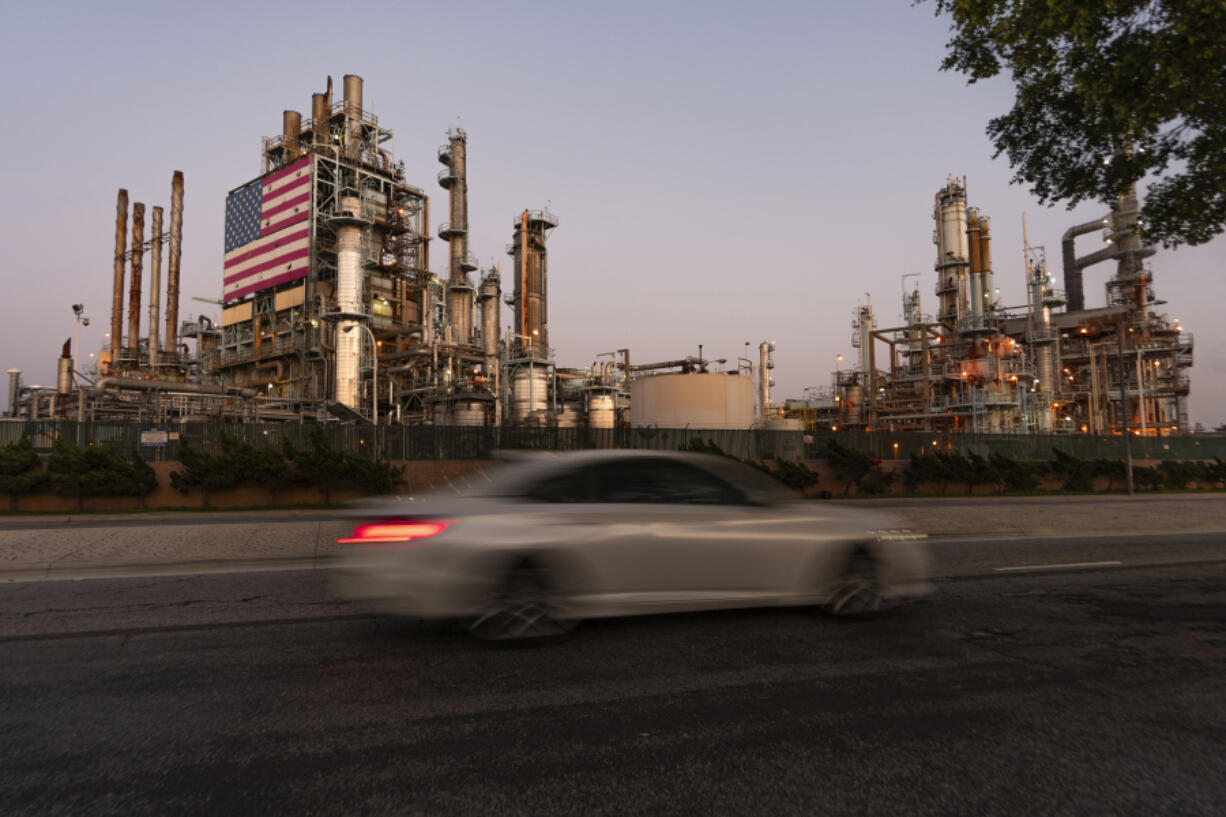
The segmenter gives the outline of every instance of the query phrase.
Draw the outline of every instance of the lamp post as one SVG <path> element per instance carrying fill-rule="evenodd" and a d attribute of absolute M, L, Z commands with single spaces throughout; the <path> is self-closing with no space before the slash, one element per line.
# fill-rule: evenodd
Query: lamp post
<path fill-rule="evenodd" d="M 377 369 L 378 365 L 377 352 L 378 348 L 376 340 L 372 330 L 364 324 L 359 324 L 353 323 L 344 327 L 343 331 L 347 333 L 351 331 L 354 327 L 360 327 L 370 339 L 372 344 L 372 424 L 377 424 L 378 420 L 377 403 L 378 398 L 377 379 Z"/>

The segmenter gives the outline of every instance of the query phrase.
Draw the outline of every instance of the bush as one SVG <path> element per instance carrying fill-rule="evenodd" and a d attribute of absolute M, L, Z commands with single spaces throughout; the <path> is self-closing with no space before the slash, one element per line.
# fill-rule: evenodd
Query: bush
<path fill-rule="evenodd" d="M 1023 460 L 1015 460 L 1004 455 L 994 453 L 990 455 L 989 460 L 995 471 L 997 481 L 1002 491 L 1011 492 L 1028 492 L 1036 489 L 1046 468 L 1043 463 Z"/>
<path fill-rule="evenodd" d="M 1054 459 L 1048 464 L 1052 473 L 1063 478 L 1062 490 L 1078 492 L 1088 492 L 1093 490 L 1094 469 L 1090 463 L 1067 454 L 1058 449 L 1052 448 Z"/>
<path fill-rule="evenodd" d="M 89 446 L 82 448 L 66 443 L 57 437 L 47 464 L 51 485 L 59 496 L 76 497 L 78 509 L 83 508 L 85 498 L 99 496 L 132 496 L 144 498 L 157 488 L 158 481 L 154 469 L 134 454 L 126 459 L 114 454 L 106 446 Z"/>
<path fill-rule="evenodd" d="M 16 511 L 18 496 L 36 493 L 46 488 L 50 482 L 50 476 L 44 469 L 41 461 L 30 440 L 26 436 L 0 447 L 0 490 L 9 495 L 10 511 Z"/>
<path fill-rule="evenodd" d="M 763 463 L 757 467 L 770 474 L 789 487 L 801 491 L 818 484 L 820 475 L 806 466 L 802 463 L 779 459 L 774 470 L 767 468 Z"/>

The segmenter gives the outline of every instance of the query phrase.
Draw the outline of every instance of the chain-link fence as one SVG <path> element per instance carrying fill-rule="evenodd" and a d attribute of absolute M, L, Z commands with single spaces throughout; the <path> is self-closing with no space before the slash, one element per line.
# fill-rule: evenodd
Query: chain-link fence
<path fill-rule="evenodd" d="M 500 450 L 532 450 L 555 451 L 622 448 L 627 449 L 673 450 L 712 445 L 741 460 L 826 459 L 830 441 L 886 459 L 902 459 L 933 450 L 985 456 L 995 452 L 1016 459 L 1053 459 L 1055 449 L 1081 459 L 1123 460 L 1124 450 L 1121 437 L 1082 435 L 978 435 L 907 432 L 843 432 L 805 433 L 799 431 L 624 428 L 617 429 L 335 425 L 317 424 L 254 424 L 186 423 L 147 428 L 128 423 L 81 423 L 66 421 L 0 421 L 0 446 L 25 435 L 40 453 L 49 453 L 57 436 L 77 446 L 104 445 L 119 454 L 139 453 L 147 461 L 175 461 L 184 441 L 213 452 L 220 451 L 223 438 L 258 447 L 308 447 L 315 431 L 340 451 L 365 453 L 384 460 L 435 460 L 488 459 Z M 1205 460 L 1226 457 L 1226 436 L 1138 437 L 1130 440 L 1133 459 Z"/>

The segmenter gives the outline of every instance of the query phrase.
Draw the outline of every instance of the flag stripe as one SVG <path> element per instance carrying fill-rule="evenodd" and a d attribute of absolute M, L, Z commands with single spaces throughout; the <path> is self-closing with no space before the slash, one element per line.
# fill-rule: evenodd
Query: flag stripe
<path fill-rule="evenodd" d="M 223 282 L 227 285 L 234 282 L 268 270 L 283 267 L 288 268 L 294 261 L 306 258 L 309 254 L 309 248 L 294 249 L 284 254 L 226 276 Z"/>
<path fill-rule="evenodd" d="M 262 189 L 262 196 L 265 203 L 298 189 L 302 188 L 309 184 L 310 178 L 309 173 L 304 170 L 301 175 L 284 181 L 275 185 L 264 185 Z"/>
<path fill-rule="evenodd" d="M 248 294 L 286 282 L 306 277 L 308 270 L 304 265 L 302 268 L 272 277 L 240 288 L 224 294 L 224 299 L 229 300 L 240 298 Z"/>
<path fill-rule="evenodd" d="M 271 217 L 283 212 L 295 206 L 300 205 L 310 200 L 310 191 L 306 190 L 295 196 L 288 198 L 283 198 L 279 199 L 279 203 L 270 207 L 268 202 L 266 201 L 262 209 L 262 220 L 267 221 Z"/>
<path fill-rule="evenodd" d="M 301 160 L 277 172 L 265 177 L 264 184 L 266 186 L 272 185 L 285 178 L 308 166 L 310 162 L 310 157 Z"/>
<path fill-rule="evenodd" d="M 268 236 L 279 231 L 284 230 L 293 225 L 309 219 L 310 211 L 308 206 L 300 212 L 296 213 L 291 212 L 286 214 L 282 219 L 271 224 L 268 227 L 261 230 L 262 236 Z"/>
<path fill-rule="evenodd" d="M 257 259 L 261 256 L 270 252 L 284 249 L 309 238 L 309 229 L 302 229 L 297 231 L 289 232 L 270 241 L 260 242 L 260 246 L 253 248 L 243 248 L 227 255 L 225 262 L 225 273 L 232 274 L 236 269 Z"/>

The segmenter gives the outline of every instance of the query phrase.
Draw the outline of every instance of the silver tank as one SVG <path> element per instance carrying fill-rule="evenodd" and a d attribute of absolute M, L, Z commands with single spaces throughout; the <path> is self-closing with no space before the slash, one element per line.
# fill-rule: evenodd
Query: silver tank
<path fill-rule="evenodd" d="M 614 428 L 616 415 L 615 408 L 615 403 L 613 395 L 605 393 L 591 394 L 589 401 L 588 419 L 590 428 L 609 429 Z"/>
<path fill-rule="evenodd" d="M 485 411 L 483 403 L 476 401 L 462 401 L 455 404 L 452 411 L 451 420 L 451 425 L 470 427 L 485 425 Z"/>
<path fill-rule="evenodd" d="M 548 404 L 548 378 L 545 369 L 521 369 L 513 376 L 511 384 L 512 416 L 516 421 L 522 421 L 532 414 L 545 411 Z"/>

